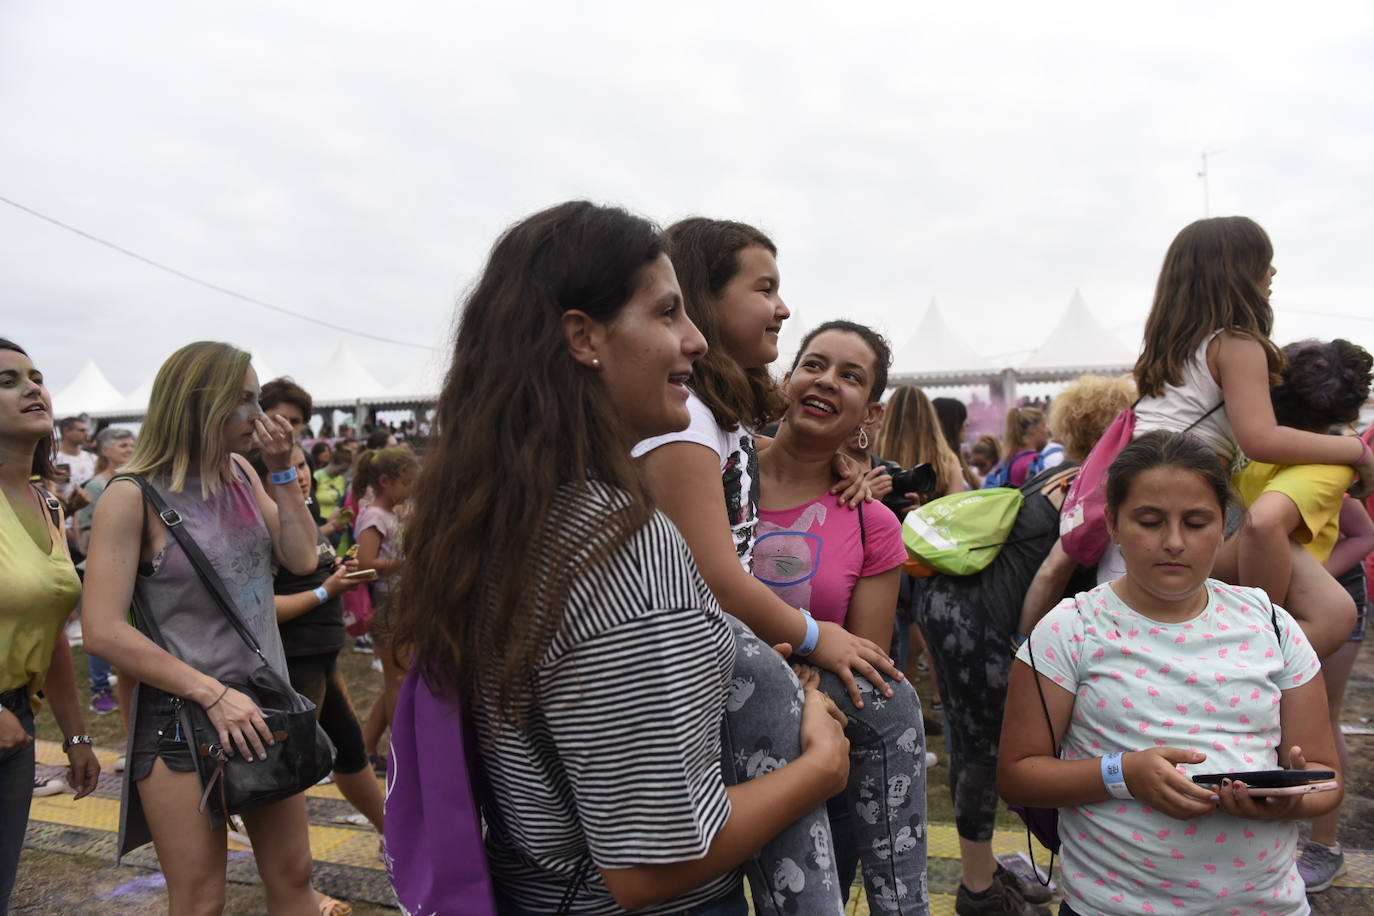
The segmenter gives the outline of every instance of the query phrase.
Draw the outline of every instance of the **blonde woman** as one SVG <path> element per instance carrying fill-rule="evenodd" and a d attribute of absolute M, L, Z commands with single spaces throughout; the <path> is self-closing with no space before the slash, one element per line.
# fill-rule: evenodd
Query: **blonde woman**
<path fill-rule="evenodd" d="M 87 646 L 141 683 L 134 698 L 122 806 L 120 856 L 152 839 L 168 886 L 169 914 L 219 913 L 224 905 L 226 850 L 225 825 L 198 811 L 202 787 L 178 711 L 185 701 L 203 706 L 228 753 L 262 758 L 273 737 L 258 706 L 224 681 L 244 682 L 249 671 L 263 664 L 229 623 L 157 512 L 148 511 L 136 483 L 118 478 L 108 485 L 96 511 L 88 559 L 84 608 Z M 272 583 L 272 561 L 301 576 L 316 567 L 316 530 L 290 463 L 292 438 L 287 421 L 263 415 L 258 403 L 259 385 L 247 353 L 224 343 L 197 342 L 176 351 L 158 371 L 138 446 L 123 472 L 146 477 L 210 561 L 266 659 L 284 679 L 288 673 L 276 622 Z M 265 889 L 267 913 L 315 916 L 305 799 L 299 795 L 243 813 Z M 166 650 L 127 622 L 128 610 L 135 596 L 156 627 Z M 238 452 L 258 451 L 272 474 L 267 489 Z"/>
<path fill-rule="evenodd" d="M 876 444 L 879 456 L 907 469 L 921 463 L 929 463 L 936 472 L 937 489 L 924 499 L 936 498 L 962 489 L 963 469 L 958 457 L 946 441 L 940 419 L 931 401 L 921 389 L 911 386 L 902 386 L 895 390 L 886 405 L 883 427 Z"/>

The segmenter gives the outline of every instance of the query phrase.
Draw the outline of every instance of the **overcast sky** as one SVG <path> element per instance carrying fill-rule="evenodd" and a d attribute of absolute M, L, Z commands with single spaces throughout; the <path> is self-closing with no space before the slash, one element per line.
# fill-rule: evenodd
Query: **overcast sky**
<path fill-rule="evenodd" d="M 1341 335 L 1374 344 L 1374 3 L 689 3 L 519 3 L 79 2 L 7 0 L 0 12 L 0 195 L 195 276 L 316 317 L 313 324 L 239 304 L 0 204 L 0 333 L 27 345 L 57 390 L 92 356 L 122 392 L 144 382 L 173 349 L 195 338 L 225 339 L 258 352 L 270 366 L 308 382 L 348 328 L 442 348 L 457 304 L 502 227 L 539 208 L 574 196 L 622 204 L 665 224 L 690 213 L 741 219 L 763 227 L 779 243 L 784 295 L 803 326 L 841 315 L 878 324 L 901 346 L 934 296 L 957 332 L 984 355 L 1010 354 L 1037 346 L 1080 288 L 1090 308 L 1133 350 L 1163 253 L 1177 229 L 1204 214 L 1198 154 L 1211 149 L 1210 212 L 1254 216 L 1275 239 L 1277 339 Z M 400 382 L 429 351 L 353 339 L 361 358 L 386 384 Z"/>

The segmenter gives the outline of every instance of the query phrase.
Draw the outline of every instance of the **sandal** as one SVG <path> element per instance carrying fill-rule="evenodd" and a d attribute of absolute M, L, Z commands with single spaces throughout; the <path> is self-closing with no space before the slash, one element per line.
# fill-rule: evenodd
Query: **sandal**
<path fill-rule="evenodd" d="M 343 901 L 338 900 L 320 892 L 316 891 L 318 905 L 320 916 L 349 916 L 352 911 L 351 905 Z"/>

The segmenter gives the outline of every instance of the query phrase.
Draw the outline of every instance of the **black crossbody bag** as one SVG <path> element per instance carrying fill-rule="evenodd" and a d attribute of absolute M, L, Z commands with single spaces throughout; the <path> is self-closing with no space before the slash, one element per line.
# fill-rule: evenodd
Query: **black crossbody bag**
<path fill-rule="evenodd" d="M 244 624 L 222 582 L 209 561 L 182 524 L 181 516 L 139 475 L 121 475 L 114 480 L 127 479 L 138 485 L 147 504 L 151 504 L 226 618 L 261 663 L 239 681 L 225 680 L 225 685 L 248 696 L 260 709 L 276 743 L 263 742 L 267 760 L 246 759 L 239 753 L 228 755 L 206 710 L 199 704 L 179 698 L 172 699 L 204 789 L 198 810 L 209 810 L 217 820 L 297 795 L 330 773 L 334 759 L 334 746 L 317 722 L 315 704 L 295 691 L 287 680 L 269 665 L 255 637 Z M 140 629 L 162 648 L 167 649 L 155 621 L 134 591 L 133 610 Z"/>

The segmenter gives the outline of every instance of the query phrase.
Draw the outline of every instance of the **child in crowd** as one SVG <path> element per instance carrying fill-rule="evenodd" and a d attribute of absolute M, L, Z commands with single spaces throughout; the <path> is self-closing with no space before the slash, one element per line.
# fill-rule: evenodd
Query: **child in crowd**
<path fill-rule="evenodd" d="M 1191 776 L 1277 768 L 1333 769 L 1337 766 L 1318 659 L 1295 620 L 1260 590 L 1227 585 L 1208 576 L 1223 541 L 1229 497 L 1228 480 L 1212 449 L 1193 438 L 1160 430 L 1143 435 L 1124 450 L 1110 468 L 1106 492 L 1109 529 L 1126 563 L 1125 576 L 1066 600 L 1044 617 L 1018 652 L 1011 678 L 998 767 L 998 790 L 1009 803 L 1058 808 L 1064 899 L 1060 914 L 1237 913 L 1304 914 L 1310 912 L 1296 864 L 1297 820 L 1319 816 L 1339 804 L 1341 791 L 1260 798 L 1242 782 L 1225 779 L 1212 788 L 1195 783 Z"/>
<path fill-rule="evenodd" d="M 397 515 L 410 500 L 418 468 L 414 454 L 406 449 L 392 447 L 366 450 L 359 456 L 353 471 L 352 494 L 358 501 L 371 490 L 372 499 L 361 507 L 354 529 L 358 569 L 375 569 L 379 578 L 370 584 L 373 607 L 372 629 L 374 648 L 382 663 L 384 689 L 373 705 L 364 728 L 364 742 L 370 759 L 377 760 L 379 743 L 392 718 L 406 667 L 388 647 L 387 605 L 396 576 L 403 562 L 403 529 Z"/>
<path fill-rule="evenodd" d="M 867 327 L 846 321 L 831 321 L 808 333 L 782 386 L 788 402 L 776 440 L 760 457 L 760 501 L 753 574 L 785 602 L 886 648 L 892 636 L 900 568 L 907 558 L 897 517 L 881 502 L 862 503 L 857 512 L 840 505 L 832 489 L 834 455 L 854 431 L 877 417 L 891 359 L 887 341 Z M 870 900 L 897 899 L 897 888 L 921 884 L 925 869 L 925 752 L 911 706 L 901 703 L 878 704 L 848 713 L 854 760 L 871 760 L 881 768 L 855 762 L 838 819 L 832 804 L 832 825 L 843 822 L 846 828 L 834 830 L 841 885 L 847 889 L 860 858 Z M 885 790 L 889 804 L 886 818 L 874 798 Z"/>
<path fill-rule="evenodd" d="M 982 487 L 982 480 L 987 478 L 1000 462 L 1001 448 L 997 438 L 990 434 L 983 434 L 970 448 L 970 465 L 980 478 L 979 486 Z"/>
<path fill-rule="evenodd" d="M 983 484 L 984 488 L 1002 486 L 1018 487 L 1041 469 L 1040 452 L 1049 444 L 1049 434 L 1043 410 L 1033 407 L 1012 407 L 1007 411 L 1002 449 L 1007 457 L 990 472 Z"/>
<path fill-rule="evenodd" d="M 687 311 L 708 341 L 707 353 L 693 366 L 687 403 L 692 422 L 682 431 L 645 439 L 632 452 L 642 458 L 653 499 L 681 531 L 706 582 L 724 610 L 744 623 L 737 637 L 785 645 L 821 673 L 821 690 L 851 718 L 863 718 L 870 703 L 885 716 L 894 714 L 884 707 L 901 704 L 916 730 L 909 743 L 918 757 L 925 751 L 918 698 L 883 647 L 831 620 L 818 620 L 783 601 L 750 574 L 758 524 L 759 444 L 754 433 L 780 414 L 786 403 L 768 371 L 778 354 L 778 333 L 790 313 L 780 295 L 780 273 L 772 240 L 754 227 L 732 221 L 690 218 L 667 230 Z M 748 778 L 761 747 L 769 758 L 789 759 L 790 731 L 771 704 L 788 696 L 786 708 L 795 708 L 796 686 L 780 659 L 757 659 L 748 690 L 740 690 L 727 710 L 727 777 Z M 815 823 L 814 852 L 799 862 L 785 851 L 798 838 L 785 831 L 762 856 L 780 865 L 749 876 L 759 913 L 824 912 L 825 905 L 839 905 L 827 825 Z M 871 901 L 892 914 L 922 914 L 928 910 L 923 862 Z M 884 790 L 871 799 L 882 821 L 895 823 L 910 801 L 910 792 L 890 795 Z M 872 764 L 870 754 L 853 760 Z"/>
<path fill-rule="evenodd" d="M 1025 499 L 998 555 L 981 573 L 966 576 L 936 575 L 916 591 L 913 612 L 927 634 L 936 672 L 947 707 L 948 783 L 958 835 L 962 873 L 955 911 L 962 916 L 1029 916 L 1052 895 L 1037 884 L 1022 884 L 996 861 L 992 842 L 997 816 L 996 774 L 998 744 L 1014 652 L 1013 635 L 1018 629 L 1017 608 L 1041 563 L 1056 543 L 1060 507 L 1079 466 L 1117 414 L 1136 398 L 1131 379 L 1084 376 L 1055 396 L 1050 415 L 1052 425 L 1064 439 L 1067 465 L 1035 476 L 1020 488 Z M 1080 572 L 1085 582 L 1057 582 L 1051 604 L 1094 583 L 1091 570 Z"/>
<path fill-rule="evenodd" d="M 1246 217 L 1220 217 L 1196 221 L 1180 231 L 1165 255 L 1145 333 L 1144 345 L 1134 371 L 1141 398 L 1136 407 L 1136 437 L 1155 429 L 1189 433 L 1213 449 L 1225 467 L 1238 469 L 1245 458 L 1281 465 L 1320 464 L 1356 466 L 1364 486 L 1374 485 L 1374 456 L 1361 440 L 1280 426 L 1269 397 L 1270 383 L 1278 383 L 1284 357 L 1269 339 L 1274 319 L 1269 299 L 1274 270 L 1272 244 L 1262 228 Z M 1319 656 L 1330 654 L 1346 640 L 1354 619 L 1353 602 L 1313 556 L 1263 536 L 1247 522 L 1238 534 L 1236 578 L 1240 584 L 1269 585 L 1291 579 L 1289 609 L 1302 625 Z M 1110 547 L 1099 566 L 1099 582 L 1117 578 L 1125 569 Z"/>
<path fill-rule="evenodd" d="M 1266 541 L 1257 549 L 1270 554 L 1283 552 L 1290 540 L 1302 546 L 1335 577 L 1359 569 L 1371 543 L 1368 537 L 1369 521 L 1361 505 L 1344 494 L 1355 476 L 1350 466 L 1309 464 L 1285 466 L 1253 461 L 1234 480 L 1242 500 L 1249 506 L 1248 528 L 1255 539 Z M 1374 360 L 1365 349 L 1340 338 L 1329 342 L 1309 340 L 1284 347 L 1285 364 L 1281 383 L 1270 391 L 1276 419 L 1281 425 L 1323 434 L 1355 422 L 1369 393 Z M 1314 825 L 1314 841 L 1306 846 L 1299 866 L 1309 890 L 1325 890 L 1345 865 L 1336 837 L 1338 811 L 1334 811 Z M 1324 660 L 1329 706 L 1342 768 L 1346 764 L 1344 742 L 1339 735 L 1339 711 L 1357 644 L 1348 636 L 1342 646 Z M 1291 584 L 1271 576 L 1264 589 L 1281 603 Z M 1350 594 L 1358 607 L 1364 604 L 1361 587 Z M 1227 578 L 1224 552 L 1215 575 Z M 1344 533 L 1342 557 L 1334 557 L 1334 549 Z M 1357 614 L 1355 638 L 1362 636 L 1362 621 Z"/>

